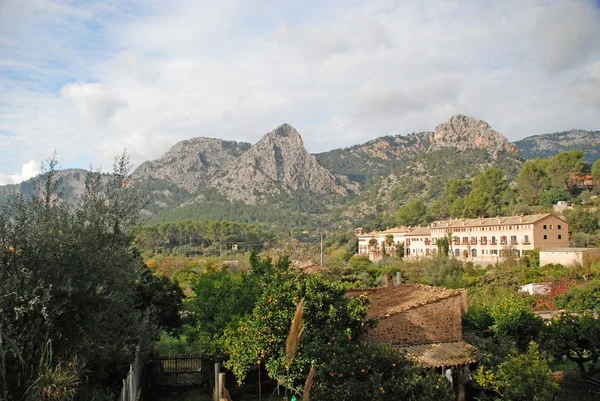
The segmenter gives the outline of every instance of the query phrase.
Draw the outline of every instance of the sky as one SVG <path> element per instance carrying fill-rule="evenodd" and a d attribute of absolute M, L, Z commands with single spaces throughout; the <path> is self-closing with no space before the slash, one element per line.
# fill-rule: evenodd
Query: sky
<path fill-rule="evenodd" d="M 126 149 L 135 165 L 159 157 L 178 141 L 201 135 L 253 143 L 282 123 L 290 123 L 302 134 L 306 148 L 313 153 L 360 143 L 380 136 L 432 130 L 455 114 L 465 114 L 485 121 L 512 141 L 531 135 L 573 129 L 600 130 L 600 0 L 338 0 L 263 0 L 168 0 L 0 0 L 0 184 L 17 183 L 40 172 L 40 163 L 56 152 L 62 168 L 96 166 L 111 171 L 113 158 Z"/>

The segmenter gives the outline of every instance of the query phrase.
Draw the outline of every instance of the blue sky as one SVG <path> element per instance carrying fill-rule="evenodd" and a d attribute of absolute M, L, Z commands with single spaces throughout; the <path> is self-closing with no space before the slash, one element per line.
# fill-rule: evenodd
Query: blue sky
<path fill-rule="evenodd" d="M 600 130 L 600 2 L 596 0 L 511 0 L 503 1 L 389 0 L 367 1 L 260 1 L 138 0 L 132 1 L 0 0 L 0 184 L 17 182 L 37 172 L 40 162 L 56 149 L 63 167 L 111 166 L 113 157 L 127 147 L 135 164 L 158 157 L 177 141 L 199 135 L 252 142 L 285 121 L 299 130 L 309 151 L 314 152 L 361 143 L 378 136 L 429 130 L 458 112 L 480 118 L 513 141 L 529 135 L 575 128 Z"/>

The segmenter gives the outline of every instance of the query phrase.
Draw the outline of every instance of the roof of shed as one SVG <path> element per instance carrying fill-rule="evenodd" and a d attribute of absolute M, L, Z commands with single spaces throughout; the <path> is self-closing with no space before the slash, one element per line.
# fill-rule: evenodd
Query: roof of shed
<path fill-rule="evenodd" d="M 399 349 L 407 352 L 407 358 L 420 365 L 426 368 L 448 366 L 454 366 L 468 364 L 476 362 L 476 354 L 477 348 L 463 341 L 458 342 L 439 343 L 403 346 L 395 346 Z"/>

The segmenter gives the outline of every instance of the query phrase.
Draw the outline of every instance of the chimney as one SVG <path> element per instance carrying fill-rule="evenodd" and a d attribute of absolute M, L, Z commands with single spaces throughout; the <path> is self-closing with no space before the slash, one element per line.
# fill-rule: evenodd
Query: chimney
<path fill-rule="evenodd" d="M 519 220 L 522 224 L 524 215 L 522 212 L 519 217 L 521 218 Z"/>
<path fill-rule="evenodd" d="M 396 281 L 397 281 L 396 285 L 400 285 L 402 282 L 402 274 L 399 270 L 397 273 L 396 271 Z"/>
<path fill-rule="evenodd" d="M 480 224 L 483 224 L 483 216 L 480 216 L 479 221 Z"/>
<path fill-rule="evenodd" d="M 498 223 L 502 223 L 502 219 L 499 215 L 497 216 L 498 222 Z"/>
<path fill-rule="evenodd" d="M 388 288 L 394 287 L 393 286 L 393 277 L 392 273 L 386 273 L 385 278 L 385 287 Z"/>

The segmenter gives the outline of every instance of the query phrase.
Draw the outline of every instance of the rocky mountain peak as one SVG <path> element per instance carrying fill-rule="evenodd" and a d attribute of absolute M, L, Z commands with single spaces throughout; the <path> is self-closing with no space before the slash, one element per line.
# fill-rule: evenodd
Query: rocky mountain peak
<path fill-rule="evenodd" d="M 501 134 L 491 128 L 487 122 L 463 115 L 456 115 L 451 117 L 448 121 L 437 126 L 431 136 L 431 143 L 430 150 L 435 150 L 443 148 L 452 147 L 460 150 L 480 148 L 486 150 L 496 159 L 500 153 L 518 153 L 519 149 L 516 145 L 509 143 L 507 139 Z"/>
<path fill-rule="evenodd" d="M 284 123 L 271 132 L 266 135 L 265 138 L 288 138 L 291 142 L 296 144 L 304 148 L 304 143 L 301 136 L 295 128 L 288 124 Z"/>
<path fill-rule="evenodd" d="M 291 125 L 283 124 L 266 135 L 246 152 L 228 169 L 226 174 L 211 181 L 211 185 L 231 200 L 240 200 L 246 203 L 256 203 L 266 196 L 276 196 L 283 193 L 290 194 L 297 191 L 303 191 L 318 194 L 348 195 L 348 189 L 354 187 L 347 178 L 338 177 L 332 174 L 318 163 L 314 156 L 310 155 L 304 147 L 300 134 Z"/>
<path fill-rule="evenodd" d="M 243 153 L 249 149 L 251 145 L 247 143 L 231 141 L 226 141 L 219 139 L 203 137 L 198 137 L 178 142 L 159 159 L 142 163 L 134 173 L 134 179 L 154 179 L 163 180 L 181 187 L 189 192 L 193 192 L 206 183 L 214 176 L 230 165 Z"/>

